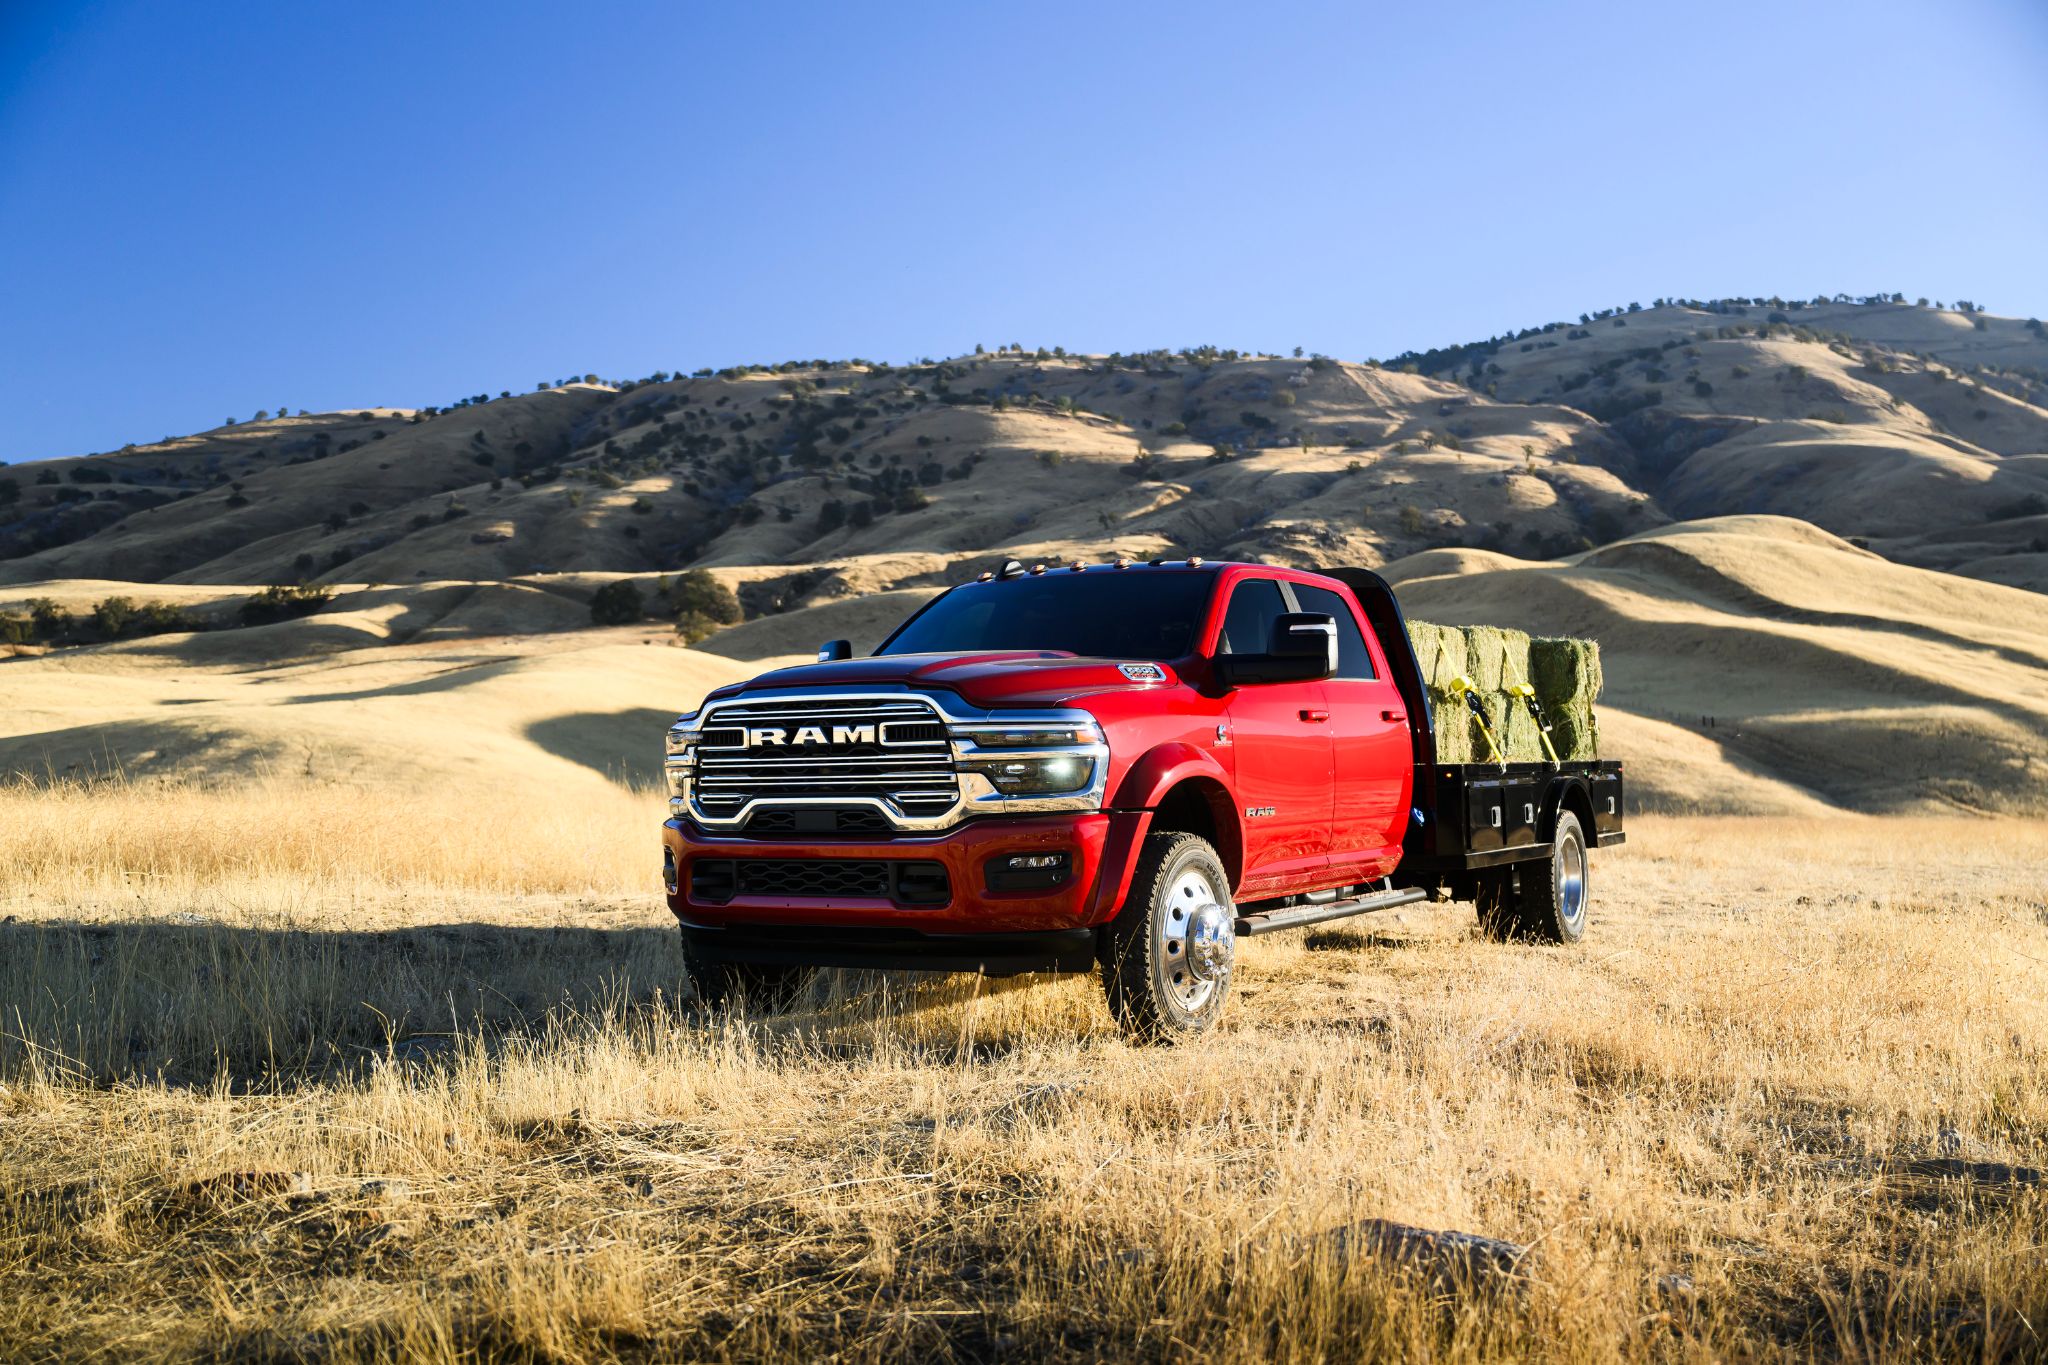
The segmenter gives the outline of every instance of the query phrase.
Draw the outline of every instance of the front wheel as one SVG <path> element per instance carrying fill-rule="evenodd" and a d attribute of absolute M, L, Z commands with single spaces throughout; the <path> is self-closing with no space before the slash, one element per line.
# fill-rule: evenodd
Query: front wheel
<path fill-rule="evenodd" d="M 1145 1042 L 1175 1042 L 1207 1031 L 1221 1016 L 1234 967 L 1235 919 L 1228 878 L 1212 845 L 1194 834 L 1166 832 L 1146 837 L 1128 899 L 1105 931 L 1100 969 L 1111 1013 L 1128 1035 Z"/>

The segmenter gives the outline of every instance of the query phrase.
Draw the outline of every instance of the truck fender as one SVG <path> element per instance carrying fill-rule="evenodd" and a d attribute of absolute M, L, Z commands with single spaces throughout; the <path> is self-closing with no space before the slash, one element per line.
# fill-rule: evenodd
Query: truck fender
<path fill-rule="evenodd" d="M 1144 755 L 1127 770 L 1110 803 L 1114 809 L 1154 809 L 1169 790 L 1190 777 L 1209 777 L 1228 791 L 1232 789 L 1231 777 L 1212 756 L 1193 745 L 1176 741 L 1155 747 Z"/>
<path fill-rule="evenodd" d="M 1177 742 L 1157 746 L 1133 764 L 1117 787 L 1110 805 L 1113 811 L 1130 818 L 1117 820 L 1110 839 L 1094 908 L 1097 921 L 1109 919 L 1122 904 L 1137 864 L 1137 856 L 1160 803 L 1182 783 L 1192 783 L 1205 794 L 1215 829 L 1216 850 L 1234 884 L 1242 872 L 1242 842 L 1230 775 L 1213 757 L 1193 745 Z"/>
<path fill-rule="evenodd" d="M 1543 795 L 1538 829 L 1539 837 L 1547 842 L 1554 838 L 1559 810 L 1569 809 L 1578 815 L 1588 840 L 1593 838 L 1593 817 L 1590 791 L 1584 780 L 1576 776 L 1564 776 L 1551 780 Z"/>

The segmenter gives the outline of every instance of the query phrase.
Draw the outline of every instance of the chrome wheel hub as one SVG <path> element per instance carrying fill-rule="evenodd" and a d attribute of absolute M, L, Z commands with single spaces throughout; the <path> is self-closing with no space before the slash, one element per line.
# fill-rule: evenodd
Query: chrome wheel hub
<path fill-rule="evenodd" d="M 1228 979 L 1234 962 L 1235 914 L 1226 894 L 1199 869 L 1189 869 L 1174 880 L 1157 920 L 1158 957 L 1166 988 L 1183 1010 L 1198 1011 Z"/>
<path fill-rule="evenodd" d="M 1218 981 L 1228 976 L 1231 970 L 1234 946 L 1234 915 L 1222 906 L 1209 901 L 1194 912 L 1188 935 L 1188 967 L 1198 981 Z"/>
<path fill-rule="evenodd" d="M 1577 921 L 1584 912 L 1586 893 L 1586 854 L 1583 844 L 1578 838 L 1568 835 L 1560 844 L 1555 861 L 1557 901 L 1562 918 L 1569 924 Z"/>

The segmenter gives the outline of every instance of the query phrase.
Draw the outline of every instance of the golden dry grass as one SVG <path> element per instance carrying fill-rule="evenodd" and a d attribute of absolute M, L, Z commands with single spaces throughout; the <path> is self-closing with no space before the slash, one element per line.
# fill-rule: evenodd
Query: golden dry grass
<path fill-rule="evenodd" d="M 704 1018 L 685 1007 L 672 933 L 652 891 L 656 799 L 626 792 L 564 804 L 508 793 L 495 810 L 277 783 L 241 792 L 110 787 L 0 793 L 0 1355 L 424 1360 L 670 1358 L 1597 1359 L 2039 1357 L 2048 1352 L 2048 1197 L 2026 1170 L 2048 1164 L 2048 827 L 2000 821 L 1654 819 L 1596 862 L 1596 930 L 1577 952 L 1492 945 L 1473 936 L 1466 906 L 1427 907 L 1248 950 L 1225 1028 L 1194 1048 L 1126 1045 L 1086 979 L 1013 987 L 835 975 L 787 1016 Z M 1513 1278 L 1393 1264 L 1337 1230 L 1372 1217 L 1503 1237 L 1532 1248 Z"/>

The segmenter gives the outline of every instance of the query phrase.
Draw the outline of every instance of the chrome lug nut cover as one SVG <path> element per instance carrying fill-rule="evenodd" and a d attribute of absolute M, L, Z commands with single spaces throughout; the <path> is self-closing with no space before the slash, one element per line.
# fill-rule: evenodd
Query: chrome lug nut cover
<path fill-rule="evenodd" d="M 1235 935 L 1234 912 L 1225 906 L 1209 901 L 1194 912 L 1187 936 L 1187 962 L 1189 973 L 1201 982 L 1217 982 L 1228 978 L 1232 968 Z"/>

